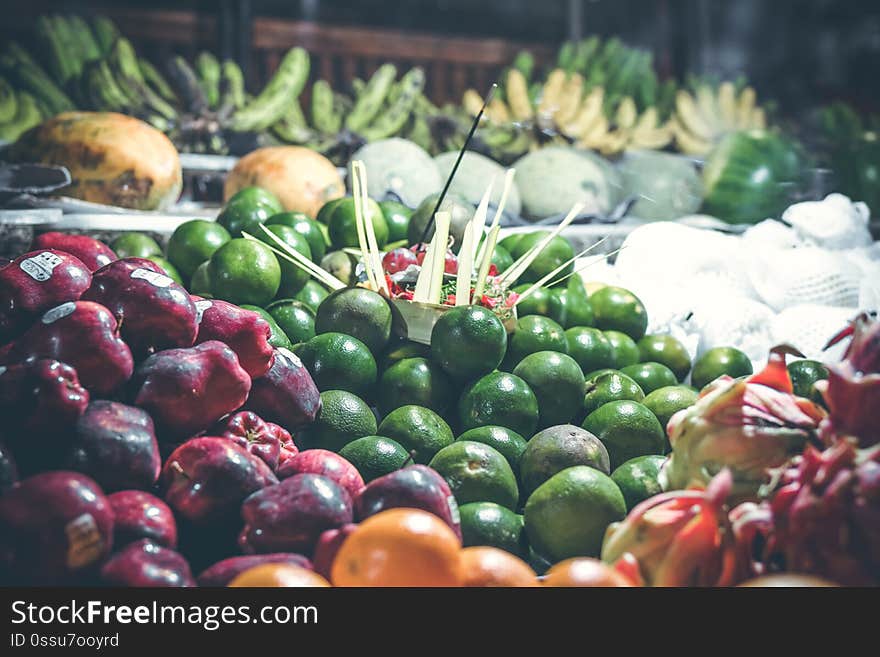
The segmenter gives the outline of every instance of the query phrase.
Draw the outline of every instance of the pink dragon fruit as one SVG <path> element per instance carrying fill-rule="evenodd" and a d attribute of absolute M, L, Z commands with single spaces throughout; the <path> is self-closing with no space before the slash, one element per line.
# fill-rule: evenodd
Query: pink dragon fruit
<path fill-rule="evenodd" d="M 785 363 L 785 354 L 794 351 L 789 347 L 778 347 L 771 351 L 767 368 L 741 381 L 723 376 L 704 390 L 696 404 L 675 414 L 669 421 L 668 430 L 672 451 L 661 472 L 660 480 L 665 491 L 693 487 L 704 488 L 713 477 L 724 468 L 729 468 L 733 479 L 731 503 L 757 499 L 758 488 L 768 480 L 768 470 L 781 466 L 793 456 L 800 453 L 808 442 L 815 441 L 819 424 L 824 415 L 823 410 L 809 400 L 795 396 Z"/>
<path fill-rule="evenodd" d="M 729 524 L 725 503 L 733 485 L 733 479 L 729 470 L 725 469 L 710 481 L 706 490 L 681 490 L 658 494 L 637 505 L 622 522 L 611 524 L 606 532 L 602 550 L 602 560 L 629 574 L 630 578 L 650 586 L 729 586 L 734 582 L 739 569 L 733 535 Z"/>

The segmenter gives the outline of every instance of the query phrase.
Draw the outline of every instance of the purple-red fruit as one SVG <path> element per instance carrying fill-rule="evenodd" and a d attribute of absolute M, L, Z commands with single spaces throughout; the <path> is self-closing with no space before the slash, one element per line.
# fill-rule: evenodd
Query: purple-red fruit
<path fill-rule="evenodd" d="M 161 351 L 147 358 L 136 370 L 132 382 L 134 404 L 148 411 L 152 417 L 163 441 L 170 441 L 194 435 L 210 427 L 223 416 L 240 408 L 247 398 L 251 385 L 250 378 L 240 365 L 234 352 L 220 341 L 210 341 L 193 347 Z"/>
<path fill-rule="evenodd" d="M 0 368 L 0 410 L 6 417 L 6 425 L 29 434 L 37 433 L 42 434 L 66 430 L 81 416 L 89 402 L 89 393 L 80 383 L 76 370 L 67 364 L 51 359 L 34 359 Z"/>
<path fill-rule="evenodd" d="M 146 259 L 132 257 L 115 261 L 94 272 L 91 285 L 81 298 L 99 303 L 105 306 L 116 316 L 121 328 L 122 336 L 136 354 L 146 354 L 158 350 L 193 346 L 198 329 L 196 308 L 185 289 L 168 277 L 158 265 Z"/>
<path fill-rule="evenodd" d="M 197 580 L 200 587 L 225 587 L 239 574 L 255 566 L 266 564 L 280 563 L 297 566 L 311 570 L 313 565 L 308 558 L 302 555 L 294 553 L 271 553 L 267 554 L 238 556 L 228 558 L 213 564 L 198 575 Z"/>
<path fill-rule="evenodd" d="M 345 540 L 358 526 L 353 523 L 348 523 L 338 528 L 327 530 L 322 533 L 315 547 L 313 559 L 313 570 L 330 581 L 332 565 L 338 551 Z"/>
<path fill-rule="evenodd" d="M 172 511 L 162 500 L 151 494 L 140 490 L 124 490 L 106 496 L 113 510 L 114 524 L 113 542 L 116 549 L 142 539 L 148 539 L 159 545 L 174 549 L 177 545 L 177 527 Z"/>
<path fill-rule="evenodd" d="M 251 453 L 262 459 L 274 471 L 278 466 L 281 449 L 281 443 L 277 434 L 257 414 L 250 411 L 241 411 L 221 420 L 211 433 L 231 440 Z"/>
<path fill-rule="evenodd" d="M 218 340 L 228 345 L 236 354 L 242 367 L 254 379 L 265 375 L 271 366 L 274 358 L 273 348 L 269 343 L 271 332 L 270 324 L 257 313 L 220 300 L 208 300 L 195 296 L 191 296 L 197 309 L 198 329 L 196 344 L 211 340 Z"/>
<path fill-rule="evenodd" d="M 266 487 L 249 496 L 241 506 L 241 514 L 245 524 L 239 536 L 239 545 L 243 552 L 252 554 L 283 551 L 300 552 L 311 554 L 320 536 L 325 530 L 339 527 L 352 521 L 352 507 L 351 498 L 345 490 L 328 477 L 312 474 L 299 474 L 284 480 L 276 485 Z"/>
<path fill-rule="evenodd" d="M 282 480 L 298 474 L 311 473 L 328 477 L 348 492 L 353 501 L 364 487 L 364 482 L 358 470 L 348 461 L 343 457 L 331 451 L 322 449 L 308 449 L 287 460 L 284 465 L 277 470 L 277 476 Z"/>
<path fill-rule="evenodd" d="M 196 585 L 188 563 L 182 555 L 172 549 L 157 544 L 148 539 L 143 539 L 127 546 L 112 556 L 101 568 L 101 580 L 105 585 L 117 587 L 191 587 Z"/>
<path fill-rule="evenodd" d="M 62 303 L 78 300 L 91 284 L 91 273 L 84 263 L 71 254 L 55 250 L 38 250 L 24 254 L 0 270 L 0 342 L 6 342 L 24 330 L 45 311 Z"/>
<path fill-rule="evenodd" d="M 130 488 L 149 489 L 157 481 L 161 467 L 161 459 L 152 421 L 148 413 L 142 409 L 111 401 L 97 400 L 89 404 L 75 424 L 74 441 L 68 453 L 65 466 L 91 476 L 107 492 Z"/>
<path fill-rule="evenodd" d="M 69 584 L 92 572 L 111 553 L 113 536 L 113 511 L 101 489 L 94 481 L 82 474 L 68 471 L 53 471 L 34 475 L 0 496 L 0 571 L 5 571 L 11 580 L 30 585 L 48 585 Z"/>
<path fill-rule="evenodd" d="M 273 364 L 264 376 L 254 381 L 244 409 L 253 410 L 266 420 L 277 423 L 290 431 L 303 427 L 313 422 L 321 406 L 320 394 L 311 376 L 299 358 L 286 348 L 276 348 Z"/>
<path fill-rule="evenodd" d="M 54 359 L 66 363 L 75 369 L 81 383 L 92 395 L 105 396 L 110 395 L 132 376 L 133 358 L 130 349 L 119 336 L 117 321 L 106 307 L 90 301 L 76 301 L 65 303 L 50 309 L 17 340 L 4 349 L 1 360 L 5 363 L 18 363 L 31 359 Z"/>
<path fill-rule="evenodd" d="M 196 524 L 209 524 L 235 518 L 243 500 L 254 492 L 278 482 L 276 476 L 264 462 L 226 438 L 216 437 L 200 437 L 188 440 L 173 451 L 166 461 L 160 477 L 160 483 L 165 500 L 178 515 Z"/>
<path fill-rule="evenodd" d="M 117 260 L 117 256 L 113 250 L 102 242 L 86 235 L 77 235 L 58 232 L 48 232 L 35 236 L 31 246 L 32 250 L 41 249 L 53 249 L 69 253 L 82 261 L 92 273 L 110 263 Z"/>
<path fill-rule="evenodd" d="M 371 481 L 362 491 L 355 502 L 355 515 L 358 522 L 387 509 L 401 507 L 415 508 L 431 512 L 445 521 L 461 539 L 461 530 L 457 503 L 450 488 L 445 479 L 434 470 L 424 465 L 413 465 L 395 471 Z"/>

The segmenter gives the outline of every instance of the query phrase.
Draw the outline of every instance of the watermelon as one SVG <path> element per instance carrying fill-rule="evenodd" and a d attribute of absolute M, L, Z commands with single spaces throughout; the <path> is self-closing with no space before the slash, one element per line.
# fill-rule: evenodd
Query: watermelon
<path fill-rule="evenodd" d="M 710 153 L 703 171 L 705 194 L 702 211 L 730 223 L 757 223 L 767 218 L 777 218 L 787 206 L 793 202 L 802 182 L 804 159 L 800 147 L 794 142 L 774 133 L 759 130 L 732 133 L 724 138 Z"/>
<path fill-rule="evenodd" d="M 700 207 L 702 200 L 702 181 L 691 160 L 682 156 L 646 150 L 627 151 L 618 164 L 618 168 L 622 174 L 625 196 L 638 199 L 630 211 L 630 215 L 636 218 L 649 221 L 670 220 L 695 213 Z"/>
<path fill-rule="evenodd" d="M 524 217 L 534 220 L 567 213 L 576 202 L 584 203 L 586 212 L 607 213 L 618 201 L 621 185 L 620 176 L 608 161 L 592 152 L 561 146 L 551 146 L 529 153 L 521 158 L 513 165 L 516 170 L 515 181 L 521 197 Z"/>
<path fill-rule="evenodd" d="M 488 185 L 494 178 L 494 184 L 490 202 L 497 206 L 503 193 L 505 173 L 505 169 L 497 163 L 484 155 L 472 151 L 468 151 L 463 154 L 462 160 L 448 191 L 459 194 L 475 205 L 479 204 Z M 458 156 L 458 151 L 451 151 L 433 157 L 443 181 L 447 179 Z M 504 209 L 514 215 L 519 215 L 521 210 L 521 203 L 519 193 L 515 185 L 512 185 Z"/>
<path fill-rule="evenodd" d="M 357 150 L 351 160 L 361 160 L 366 167 L 368 194 L 372 199 L 385 200 L 388 192 L 395 193 L 406 206 L 414 208 L 428 195 L 440 191 L 444 182 L 431 156 L 423 149 L 413 142 L 399 138 L 392 138 L 369 143 Z"/>

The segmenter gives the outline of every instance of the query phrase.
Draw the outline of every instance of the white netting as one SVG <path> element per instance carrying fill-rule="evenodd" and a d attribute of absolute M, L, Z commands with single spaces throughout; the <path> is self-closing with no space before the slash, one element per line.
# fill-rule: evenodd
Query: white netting
<path fill-rule="evenodd" d="M 829 339 L 844 329 L 855 314 L 854 309 L 812 304 L 804 304 L 790 307 L 778 314 L 772 321 L 772 334 L 775 342 L 791 344 L 801 351 L 808 358 L 826 361 L 837 361 L 842 357 L 846 347 L 846 342 L 836 345 L 823 353 L 823 348 Z"/>
<path fill-rule="evenodd" d="M 728 296 L 730 297 L 706 297 L 698 303 L 689 322 L 699 334 L 698 354 L 702 354 L 712 348 L 724 346 L 734 346 L 746 353 L 756 367 L 761 366 L 766 360 L 767 355 L 774 342 L 771 326 L 775 314 L 772 309 L 757 301 L 743 297 Z"/>
<path fill-rule="evenodd" d="M 773 247 L 780 248 L 792 248 L 803 245 L 803 241 L 794 229 L 774 219 L 767 219 L 749 228 L 742 234 L 743 241 L 750 246 L 761 248 Z"/>
<path fill-rule="evenodd" d="M 792 205 L 782 214 L 782 219 L 789 224 L 804 242 L 828 249 L 836 250 L 870 246 L 872 241 L 868 227 L 870 213 L 867 206 L 861 202 L 854 203 L 846 196 L 839 194 L 830 194 L 823 201 L 805 202 Z"/>

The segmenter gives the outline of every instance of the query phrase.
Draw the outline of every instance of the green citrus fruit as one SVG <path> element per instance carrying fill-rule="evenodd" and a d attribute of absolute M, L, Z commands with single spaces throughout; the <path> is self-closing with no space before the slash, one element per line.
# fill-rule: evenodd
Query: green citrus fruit
<path fill-rule="evenodd" d="M 334 332 L 319 334 L 308 341 L 297 346 L 295 351 L 311 375 L 319 390 L 345 390 L 363 397 L 372 396 L 377 380 L 377 367 L 373 355 L 363 342 L 349 335 Z"/>
<path fill-rule="evenodd" d="M 671 417 L 677 412 L 693 405 L 698 400 L 698 393 L 689 387 L 679 385 L 658 388 L 647 395 L 642 402 L 657 418 L 661 425 L 665 430 Z"/>
<path fill-rule="evenodd" d="M 259 228 L 259 224 L 263 223 L 272 215 L 279 211 L 266 205 L 244 201 L 228 202 L 217 216 L 216 223 L 227 230 L 231 237 L 236 238 L 240 237 L 243 231 L 258 237 L 262 232 Z"/>
<path fill-rule="evenodd" d="M 257 306 L 246 304 L 241 304 L 242 308 L 258 313 L 270 326 L 270 336 L 268 340 L 270 345 L 277 348 L 282 347 L 287 349 L 291 349 L 293 345 L 284 331 L 279 326 L 271 314 L 264 309 Z"/>
<path fill-rule="evenodd" d="M 524 494 L 528 495 L 555 474 L 567 468 L 580 465 L 590 466 L 606 474 L 610 473 L 609 453 L 599 439 L 588 431 L 573 425 L 567 424 L 550 427 L 540 432 L 530 439 L 520 460 L 520 475 Z"/>
<path fill-rule="evenodd" d="M 314 219 L 324 226 L 328 226 L 333 213 L 337 206 L 347 198 L 352 198 L 350 197 L 340 197 L 327 202 L 321 207 Z"/>
<path fill-rule="evenodd" d="M 508 339 L 508 346 L 502 369 L 510 371 L 527 355 L 540 351 L 556 351 L 562 353 L 567 353 L 568 348 L 564 331 L 558 323 L 549 318 L 536 315 L 531 315 L 518 319 L 515 332 Z"/>
<path fill-rule="evenodd" d="M 497 243 L 492 255 L 491 263 L 495 265 L 499 274 L 507 270 L 513 263 L 513 259 L 510 253 L 502 246 Z"/>
<path fill-rule="evenodd" d="M 583 413 L 588 415 L 603 405 L 612 401 L 627 400 L 641 402 L 645 397 L 644 393 L 640 387 L 632 378 L 618 371 L 610 370 L 605 373 L 587 379 Z"/>
<path fill-rule="evenodd" d="M 198 267 L 191 278 L 187 288 L 190 293 L 202 296 L 208 295 L 213 297 L 211 290 L 210 281 L 208 275 L 208 267 L 209 263 L 207 260 Z"/>
<path fill-rule="evenodd" d="M 558 234 L 544 247 L 519 278 L 518 282 L 524 283 L 537 281 L 574 257 L 574 252 L 569 242 Z M 546 238 L 550 231 L 537 231 L 524 235 L 516 244 L 511 254 L 515 260 L 523 256 L 528 251 Z M 573 271 L 573 262 L 555 275 L 560 278 Z"/>
<path fill-rule="evenodd" d="M 254 205 L 262 205 L 276 213 L 283 212 L 283 207 L 280 201 L 276 195 L 266 189 L 255 186 L 249 186 L 241 189 L 232 196 L 225 204 L 244 203 Z"/>
<path fill-rule="evenodd" d="M 519 500 L 519 491 L 514 473 L 505 457 L 491 446 L 476 441 L 457 441 L 437 451 L 428 465 L 446 479 L 457 501 L 461 505 L 473 502 L 493 502 L 513 510 Z"/>
<path fill-rule="evenodd" d="M 380 201 L 379 205 L 388 227 L 388 243 L 396 242 L 407 239 L 407 232 L 411 216 L 413 211 L 409 208 L 401 203 L 394 201 Z"/>
<path fill-rule="evenodd" d="M 427 408 L 415 405 L 407 405 L 395 409 L 384 418 L 379 427 L 378 434 L 392 438 L 398 442 L 412 454 L 416 463 L 427 464 L 440 449 L 454 442 L 454 438 L 451 430 L 447 423 L 435 412 Z"/>
<path fill-rule="evenodd" d="M 376 419 L 369 407 L 361 398 L 349 392 L 341 390 L 328 390 L 321 393 L 321 408 L 314 422 L 297 435 L 297 441 L 302 449 L 320 448 L 335 451 L 341 450 L 344 446 L 361 437 L 377 435 Z"/>
<path fill-rule="evenodd" d="M 734 347 L 717 347 L 707 351 L 696 360 L 691 376 L 692 385 L 698 389 L 701 389 L 722 375 L 726 375 L 736 378 L 749 375 L 753 373 L 752 363 L 746 354 Z"/>
<path fill-rule="evenodd" d="M 519 464 L 520 458 L 527 445 L 526 438 L 506 427 L 494 425 L 471 428 L 456 438 L 456 441 L 467 440 L 486 444 L 494 448 L 505 457 L 515 474 L 519 472 Z"/>
<path fill-rule="evenodd" d="M 383 371 L 389 368 L 395 363 L 406 358 L 430 358 L 430 346 L 410 341 L 392 338 L 392 340 L 381 357 L 381 367 Z"/>
<path fill-rule="evenodd" d="M 507 348 L 507 333 L 502 323 L 492 311 L 480 306 L 457 306 L 443 313 L 434 325 L 431 336 L 431 356 L 450 375 L 459 379 L 472 379 L 492 371 L 502 362 Z"/>
<path fill-rule="evenodd" d="M 278 294 L 283 297 L 290 297 L 298 292 L 311 277 L 309 273 L 299 266 L 283 258 L 278 258 L 281 271 L 281 279 Z M 286 225 L 276 224 L 265 227 L 286 245 L 310 260 L 312 259 L 311 251 L 307 239 L 297 231 Z M 278 248 L 277 244 L 266 234 L 261 231 L 258 236 L 261 241 L 274 248 Z"/>
<path fill-rule="evenodd" d="M 645 334 L 648 322 L 647 313 L 643 304 L 633 293 L 620 287 L 606 286 L 591 294 L 590 299 L 595 315 L 595 325 L 602 330 L 615 330 L 623 332 L 636 341 L 642 338 Z"/>
<path fill-rule="evenodd" d="M 344 332 L 357 338 L 367 345 L 373 354 L 380 354 L 390 341 L 392 320 L 391 310 L 385 298 L 369 289 L 358 287 L 340 289 L 333 292 L 321 303 L 316 312 L 315 329 L 318 334 L 334 331 Z"/>
<path fill-rule="evenodd" d="M 537 315 L 546 317 L 550 315 L 552 299 L 551 289 L 539 286 L 528 298 L 516 304 L 518 318 L 522 318 L 526 316 Z M 517 294 L 521 294 L 530 288 L 532 284 L 527 283 L 514 286 L 511 290 Z"/>
<path fill-rule="evenodd" d="M 160 267 L 165 273 L 168 276 L 177 283 L 183 286 L 184 284 L 183 278 L 178 270 L 173 264 L 163 257 L 158 255 L 150 255 L 145 258 L 149 260 Z"/>
<path fill-rule="evenodd" d="M 617 467 L 611 475 L 612 480 L 616 483 L 626 501 L 627 511 L 631 510 L 639 503 L 664 491 L 658 480 L 661 467 L 666 457 L 657 455 L 646 455 L 629 460 Z"/>
<path fill-rule="evenodd" d="M 816 400 L 817 393 L 814 388 L 814 384 L 818 381 L 828 379 L 828 370 L 824 365 L 814 360 L 803 359 L 794 361 L 788 364 L 787 368 L 794 388 L 794 394 L 798 396 Z"/>
<path fill-rule="evenodd" d="M 613 367 L 617 369 L 640 363 L 640 355 L 638 347 L 635 341 L 627 335 L 619 331 L 609 330 L 610 331 L 602 331 L 612 347 L 613 353 Z"/>
<path fill-rule="evenodd" d="M 111 244 L 111 248 L 119 258 L 137 257 L 146 258 L 150 256 L 162 255 L 162 250 L 158 243 L 150 236 L 139 232 L 126 232 L 118 236 Z"/>
<path fill-rule="evenodd" d="M 281 299 L 268 305 L 267 310 L 281 329 L 288 337 L 292 344 L 297 344 L 308 341 L 315 336 L 315 313 L 301 302 L 290 299 Z"/>
<path fill-rule="evenodd" d="M 603 333 L 598 329 L 580 326 L 567 329 L 565 333 L 567 344 L 567 352 L 578 364 L 584 373 L 600 369 L 614 366 L 614 353 L 611 344 Z"/>
<path fill-rule="evenodd" d="M 315 313 L 321 302 L 329 295 L 329 291 L 321 284 L 314 280 L 310 280 L 292 297 L 296 300 L 301 302 Z"/>
<path fill-rule="evenodd" d="M 641 362 L 655 362 L 663 364 L 672 370 L 679 382 L 684 381 L 691 368 L 691 362 L 689 353 L 682 343 L 671 335 L 661 334 L 645 335 L 637 344 Z"/>
<path fill-rule="evenodd" d="M 207 273 L 211 292 L 217 297 L 235 304 L 250 304 L 263 307 L 270 302 L 277 292 L 281 281 L 281 269 L 275 255 L 262 243 L 240 238 L 231 240 L 216 250 L 209 261 Z"/>
<path fill-rule="evenodd" d="M 550 351 L 543 351 L 528 355 L 514 368 L 513 374 L 523 379 L 533 391 L 538 401 L 540 426 L 544 427 L 567 423 L 578 415 L 582 405 L 585 385 L 583 372 L 574 359 L 562 353 Z"/>
<path fill-rule="evenodd" d="M 473 502 L 459 506 L 463 547 L 480 546 L 494 547 L 524 558 L 528 552 L 525 537 L 522 517 L 509 509 L 493 502 Z"/>
<path fill-rule="evenodd" d="M 645 362 L 622 368 L 621 372 L 634 380 L 646 395 L 656 390 L 663 387 L 677 385 L 678 381 L 671 369 L 664 365 L 654 362 Z"/>
<path fill-rule="evenodd" d="M 331 245 L 336 249 L 341 249 L 346 247 L 359 248 L 354 199 L 346 196 L 334 209 L 328 227 Z M 372 223 L 379 249 L 388 242 L 389 230 L 381 209 L 375 201 L 368 199 L 367 208 L 367 217 Z"/>
<path fill-rule="evenodd" d="M 606 403 L 588 415 L 582 426 L 601 440 L 607 449 L 610 458 L 612 471 L 629 459 L 650 454 L 663 454 L 666 441 L 665 432 L 654 414 L 642 404 L 634 401 L 622 400 Z"/>
<path fill-rule="evenodd" d="M 327 246 L 319 224 L 302 212 L 283 212 L 271 216 L 266 222 L 266 226 L 277 225 L 284 225 L 290 227 L 304 237 L 308 243 L 312 260 L 319 263 L 325 255 Z"/>
<path fill-rule="evenodd" d="M 195 219 L 184 223 L 177 227 L 169 239 L 167 247 L 167 258 L 181 273 L 184 277 L 191 278 L 198 267 L 204 262 L 209 261 L 214 252 L 231 240 L 229 232 L 221 224 L 211 221 Z"/>
<path fill-rule="evenodd" d="M 338 453 L 355 466 L 365 483 L 390 473 L 407 465 L 411 458 L 410 454 L 397 441 L 381 436 L 363 436 L 347 444 Z"/>
<path fill-rule="evenodd" d="M 444 371 L 431 360 L 421 357 L 414 357 L 399 360 L 386 369 L 380 378 L 377 396 L 378 406 L 381 412 L 386 414 L 398 407 L 409 405 L 423 406 L 439 413 L 443 413 L 451 403 L 453 394 L 451 381 Z"/>
<path fill-rule="evenodd" d="M 528 384 L 518 376 L 503 372 L 493 372 L 478 379 L 465 389 L 458 403 L 459 420 L 464 431 L 477 427 L 496 425 L 505 427 L 523 436 L 531 436 L 536 428 L 539 417 L 538 401 Z"/>
<path fill-rule="evenodd" d="M 524 233 L 513 233 L 509 235 L 498 241 L 498 245 L 505 249 L 512 254 L 516 246 L 519 241 L 524 235 Z"/>

